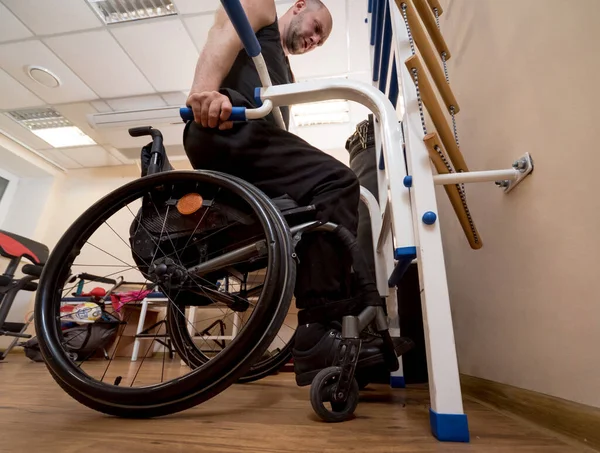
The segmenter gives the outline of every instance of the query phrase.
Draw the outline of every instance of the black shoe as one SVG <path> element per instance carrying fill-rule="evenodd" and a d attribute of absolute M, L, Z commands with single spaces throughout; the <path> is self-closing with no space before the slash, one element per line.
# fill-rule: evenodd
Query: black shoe
<path fill-rule="evenodd" d="M 340 331 L 335 330 L 329 330 L 327 334 L 313 347 L 306 351 L 299 351 L 293 348 L 294 367 L 297 385 L 302 386 L 310 385 L 315 376 L 323 369 L 333 365 L 338 347 L 342 339 Z M 379 337 L 370 337 L 364 340 L 363 339 L 357 365 L 357 370 L 381 365 L 385 363 L 385 357 L 383 349 L 383 340 Z M 414 347 L 414 343 L 408 338 L 401 337 L 393 339 L 396 355 L 399 356 L 407 352 Z"/>

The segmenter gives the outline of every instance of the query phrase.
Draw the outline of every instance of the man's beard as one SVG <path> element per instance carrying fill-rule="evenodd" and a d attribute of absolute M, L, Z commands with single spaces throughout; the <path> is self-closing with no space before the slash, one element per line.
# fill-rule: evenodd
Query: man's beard
<path fill-rule="evenodd" d="M 304 40 L 301 35 L 302 17 L 303 13 L 301 13 L 296 17 L 294 17 L 289 27 L 285 41 L 287 49 L 290 54 L 296 54 L 303 53 L 304 49 Z"/>

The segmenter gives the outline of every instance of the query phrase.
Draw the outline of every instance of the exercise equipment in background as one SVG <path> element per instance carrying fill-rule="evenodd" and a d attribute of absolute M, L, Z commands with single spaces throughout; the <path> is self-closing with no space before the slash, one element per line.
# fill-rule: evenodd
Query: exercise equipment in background
<path fill-rule="evenodd" d="M 20 291 L 27 291 L 32 292 L 36 291 L 38 285 L 34 282 L 41 276 L 42 268 L 49 255 L 49 250 L 45 245 L 7 231 L 0 230 L 0 256 L 8 259 L 9 261 L 3 273 L 0 277 L 0 336 L 6 336 L 14 338 L 9 345 L 0 356 L 0 360 L 4 360 L 20 339 L 28 339 L 32 336 L 25 333 L 33 319 L 30 315 L 23 323 L 6 321 L 11 308 L 17 295 Z M 23 260 L 30 263 L 22 266 L 21 271 L 25 275 L 19 279 L 15 276 Z"/>

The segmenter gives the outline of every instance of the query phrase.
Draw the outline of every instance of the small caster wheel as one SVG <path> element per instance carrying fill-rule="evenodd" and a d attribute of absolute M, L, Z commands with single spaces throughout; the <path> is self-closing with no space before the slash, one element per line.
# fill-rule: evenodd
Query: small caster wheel
<path fill-rule="evenodd" d="M 357 382 L 353 379 L 352 384 L 349 390 L 346 401 L 333 401 L 333 391 L 341 373 L 340 367 L 330 367 L 322 370 L 315 376 L 311 385 L 310 394 L 311 405 L 316 414 L 323 420 L 330 423 L 342 422 L 351 418 L 357 406 L 359 397 L 359 390 Z M 331 409 L 325 406 L 326 401 L 330 403 Z"/>

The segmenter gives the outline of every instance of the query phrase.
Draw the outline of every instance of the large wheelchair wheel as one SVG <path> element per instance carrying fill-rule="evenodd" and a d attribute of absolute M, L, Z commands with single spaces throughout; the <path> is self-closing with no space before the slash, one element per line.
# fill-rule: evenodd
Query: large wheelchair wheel
<path fill-rule="evenodd" d="M 243 376 L 261 358 L 280 330 L 288 311 L 295 282 L 295 261 L 289 230 L 278 211 L 266 196 L 247 183 L 220 173 L 205 171 L 171 171 L 139 179 L 116 190 L 88 209 L 67 231 L 56 246 L 44 269 L 37 293 L 35 311 L 36 329 L 44 359 L 53 377 L 68 394 L 90 408 L 112 415 L 131 417 L 150 417 L 170 414 L 196 405 L 216 395 Z M 61 309 L 64 298 L 74 289 L 66 284 L 73 274 L 105 268 L 104 277 L 119 275 L 129 281 L 144 280 L 144 287 L 159 289 L 167 300 L 167 324 L 172 327 L 174 320 L 187 319 L 183 307 L 195 307 L 236 317 L 236 335 L 208 360 L 193 368 L 157 350 L 156 342 L 168 335 L 167 329 L 145 335 L 141 358 L 134 362 L 124 352 L 137 323 L 126 318 L 125 312 L 136 312 L 129 303 L 119 313 L 121 323 L 118 336 L 107 352 L 107 359 L 75 356 L 63 329 Z M 224 286 L 224 282 L 239 281 L 244 275 L 253 277 L 252 287 L 236 285 Z M 208 335 L 186 322 L 184 330 L 202 339 Z"/>

